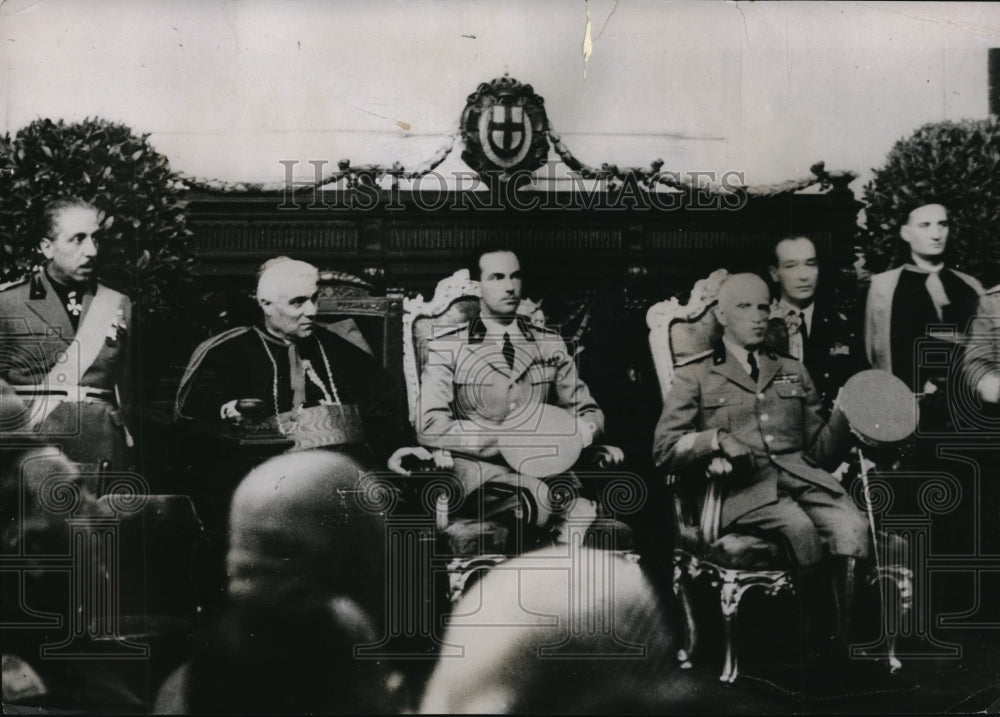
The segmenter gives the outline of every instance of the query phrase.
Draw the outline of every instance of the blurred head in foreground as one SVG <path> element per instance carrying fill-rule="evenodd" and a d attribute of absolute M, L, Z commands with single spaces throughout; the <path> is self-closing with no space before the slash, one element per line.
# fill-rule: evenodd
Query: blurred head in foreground
<path fill-rule="evenodd" d="M 378 642 L 384 633 L 386 536 L 384 516 L 363 496 L 362 467 L 347 455 L 317 450 L 285 454 L 268 460 L 249 473 L 235 492 L 230 515 L 230 549 L 227 558 L 230 603 L 224 614 L 194 649 L 187 689 L 187 706 L 190 712 L 366 713 L 392 711 L 392 676 L 379 661 L 355 657 L 355 647 Z"/>
<path fill-rule="evenodd" d="M 440 659 L 425 692 L 421 712 L 434 713 L 656 713 L 676 704 L 664 689 L 674 662 L 669 657 L 667 635 L 657 601 L 639 566 L 611 552 L 581 549 L 570 558 L 563 546 L 519 556 L 495 568 L 470 588 L 457 606 L 444 643 L 463 647 L 464 656 Z"/>

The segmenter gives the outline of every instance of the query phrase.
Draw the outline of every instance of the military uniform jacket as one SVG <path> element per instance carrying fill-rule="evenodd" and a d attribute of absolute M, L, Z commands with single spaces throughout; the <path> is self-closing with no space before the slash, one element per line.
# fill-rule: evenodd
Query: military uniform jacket
<path fill-rule="evenodd" d="M 657 466 L 667 472 L 680 474 L 697 462 L 715 455 L 713 440 L 722 429 L 743 444 L 750 454 L 753 467 L 748 475 L 734 475 L 728 478 L 722 506 L 721 527 L 725 527 L 745 513 L 777 501 L 777 481 L 780 470 L 838 496 L 845 493 L 839 483 L 825 470 L 836 466 L 849 447 L 850 432 L 842 413 L 835 410 L 830 424 L 825 424 L 820 415 L 820 399 L 805 367 L 792 358 L 765 351 L 758 352 L 759 378 L 756 385 L 741 365 L 723 346 L 677 368 L 654 438 L 654 461 Z M 690 479 L 704 479 L 701 467 Z"/>
<path fill-rule="evenodd" d="M 966 340 L 966 350 L 964 354 L 964 369 L 973 387 L 977 387 L 980 381 L 992 374 L 1000 376 L 1000 284 L 985 292 L 980 300 L 976 315 L 970 324 L 969 331 Z"/>
<path fill-rule="evenodd" d="M 501 465 L 497 436 L 488 430 L 531 414 L 531 408 L 543 404 L 558 406 L 595 427 L 595 439 L 603 431 L 604 415 L 579 377 L 574 360 L 562 338 L 554 331 L 533 326 L 519 319 L 517 324 L 524 338 L 514 340 L 514 369 L 509 369 L 502 354 L 502 347 L 491 337 L 487 337 L 484 324 L 477 319 L 452 329 L 429 343 L 427 360 L 422 371 L 418 418 L 418 439 L 423 445 L 448 449 L 477 461 L 484 460 L 493 465 L 481 466 L 486 472 L 473 470 L 466 462 L 456 461 L 456 474 L 467 490 L 473 490 L 494 473 L 511 472 L 510 468 Z"/>
<path fill-rule="evenodd" d="M 64 386 L 105 391 L 110 394 L 106 399 L 78 403 L 70 397 L 61 402 L 36 429 L 40 434 L 59 444 L 71 460 L 84 463 L 110 461 L 112 469 L 121 470 L 129 467 L 127 446 L 129 439 L 123 418 L 131 400 L 130 347 L 132 336 L 132 308 L 129 298 L 99 283 L 96 291 L 109 292 L 117 307 L 105 325 L 91 325 L 93 330 L 102 332 L 101 347 L 89 367 L 73 366 L 72 353 L 67 351 L 76 336 L 65 307 L 43 270 L 28 281 L 21 282 L 0 292 L 0 356 L 0 376 L 13 386 L 58 388 Z M 83 293 L 79 326 L 84 328 L 95 292 Z M 58 361 L 66 362 L 66 373 L 59 372 L 52 383 L 47 377 Z"/>

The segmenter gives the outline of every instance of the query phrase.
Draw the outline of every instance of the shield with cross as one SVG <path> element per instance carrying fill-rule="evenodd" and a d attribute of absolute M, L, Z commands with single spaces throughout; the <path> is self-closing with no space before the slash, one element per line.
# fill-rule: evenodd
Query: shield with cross
<path fill-rule="evenodd" d="M 495 163 L 501 167 L 508 168 L 515 166 L 525 157 L 531 145 L 532 127 L 523 106 L 504 103 L 495 105 L 482 113 L 479 122 L 479 133 L 484 153 Z"/>
<path fill-rule="evenodd" d="M 544 164 L 549 148 L 546 138 L 547 125 L 542 98 L 535 94 L 530 85 L 525 85 L 506 75 L 489 83 L 482 83 L 476 92 L 470 96 L 463 114 L 461 126 L 465 145 L 463 160 L 489 181 L 496 179 L 503 181 L 519 174 L 533 171 Z"/>

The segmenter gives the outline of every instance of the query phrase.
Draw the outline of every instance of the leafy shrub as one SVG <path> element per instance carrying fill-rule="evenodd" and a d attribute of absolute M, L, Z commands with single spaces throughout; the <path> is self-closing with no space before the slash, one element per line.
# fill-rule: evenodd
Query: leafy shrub
<path fill-rule="evenodd" d="M 38 119 L 14 135 L 0 136 L 0 282 L 20 278 L 42 260 L 38 248 L 41 214 L 47 202 L 58 197 L 76 196 L 91 202 L 108 217 L 101 234 L 100 275 L 103 281 L 136 299 L 138 316 L 147 327 L 153 319 L 162 326 L 183 315 L 190 283 L 193 260 L 181 197 L 185 187 L 171 171 L 167 158 L 154 150 L 144 135 L 137 137 L 127 126 L 96 118 L 76 123 Z"/>
<path fill-rule="evenodd" d="M 880 271 L 908 260 L 909 248 L 899 236 L 899 227 L 907 220 L 902 214 L 924 199 L 932 199 L 948 207 L 951 226 L 948 249 L 949 265 L 973 274 L 990 286 L 1000 281 L 1000 124 L 996 119 L 933 123 L 922 126 L 911 137 L 899 140 L 889 153 L 884 167 L 875 171 L 873 179 L 864 189 L 868 227 L 859 239 L 866 252 L 868 269 Z"/>

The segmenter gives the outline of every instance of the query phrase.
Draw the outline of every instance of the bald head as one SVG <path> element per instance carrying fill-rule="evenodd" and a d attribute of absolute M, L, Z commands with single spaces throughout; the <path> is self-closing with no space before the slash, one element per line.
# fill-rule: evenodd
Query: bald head
<path fill-rule="evenodd" d="M 264 320 L 267 330 L 280 338 L 291 340 L 310 336 L 313 331 L 313 319 L 317 310 L 316 302 L 318 298 L 318 269 L 313 265 L 286 257 L 280 257 L 267 261 L 260 269 L 257 288 L 257 300 L 264 314 Z"/>
<path fill-rule="evenodd" d="M 230 596 L 238 600 L 278 602 L 292 595 L 306 594 L 348 598 L 357 604 L 380 625 L 384 604 L 386 535 L 384 516 L 366 498 L 361 479 L 364 473 L 360 464 L 342 453 L 315 450 L 285 454 L 268 460 L 249 473 L 235 492 L 230 513 L 230 550 L 227 558 Z"/>
<path fill-rule="evenodd" d="M 743 273 L 729 276 L 720 287 L 716 315 L 724 330 L 725 336 L 731 341 L 747 348 L 755 347 L 761 343 L 770 311 L 770 298 L 768 288 L 764 280 L 755 274 Z"/>
<path fill-rule="evenodd" d="M 669 705 L 660 689 L 672 664 L 667 633 L 655 595 L 638 566 L 612 552 L 582 548 L 578 551 L 551 548 L 515 557 L 482 577 L 458 602 L 444 642 L 464 648 L 463 658 L 440 660 L 423 696 L 422 713 L 630 713 L 659 712 Z"/>

